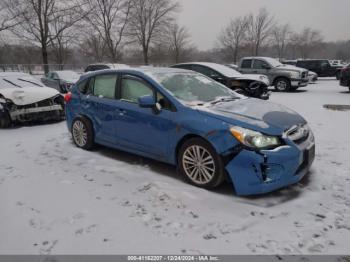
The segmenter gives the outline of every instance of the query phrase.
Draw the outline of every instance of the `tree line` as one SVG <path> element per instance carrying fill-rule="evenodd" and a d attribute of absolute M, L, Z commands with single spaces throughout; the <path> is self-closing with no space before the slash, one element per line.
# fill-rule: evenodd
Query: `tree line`
<path fill-rule="evenodd" d="M 293 31 L 289 24 L 279 24 L 271 13 L 263 7 L 257 14 L 249 14 L 231 19 L 218 35 L 212 36 L 217 38 L 215 48 L 205 51 L 199 51 L 192 42 L 189 30 L 185 26 L 180 26 L 177 15 L 181 10 L 179 3 L 173 0 L 19 0 L 2 0 L 0 4 L 0 32 L 3 42 L 0 51 L 0 63 L 37 63 L 44 64 L 45 73 L 49 70 L 48 65 L 52 63 L 63 65 L 68 63 L 115 62 L 123 62 L 133 64 L 165 64 L 193 60 L 224 62 L 237 62 L 242 56 L 253 55 L 266 55 L 279 58 L 298 58 L 323 57 L 349 59 L 350 42 L 325 43 L 321 32 L 311 28 L 306 28 L 299 32 Z"/>

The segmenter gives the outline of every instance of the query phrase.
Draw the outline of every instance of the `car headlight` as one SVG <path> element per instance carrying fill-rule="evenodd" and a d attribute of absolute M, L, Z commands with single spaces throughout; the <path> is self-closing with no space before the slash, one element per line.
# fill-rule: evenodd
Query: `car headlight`
<path fill-rule="evenodd" d="M 300 78 L 301 74 L 300 72 L 291 72 L 290 75 L 291 78 Z"/>
<path fill-rule="evenodd" d="M 278 137 L 272 136 L 267 136 L 259 132 L 251 130 L 236 126 L 230 128 L 230 131 L 233 136 L 242 144 L 251 148 L 260 149 L 276 147 L 280 145 L 280 140 Z"/>

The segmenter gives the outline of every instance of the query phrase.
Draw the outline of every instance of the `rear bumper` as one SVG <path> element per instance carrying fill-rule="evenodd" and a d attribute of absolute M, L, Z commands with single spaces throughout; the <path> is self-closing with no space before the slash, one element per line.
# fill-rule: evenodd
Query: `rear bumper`
<path fill-rule="evenodd" d="M 283 146 L 273 150 L 256 152 L 247 150 L 243 150 L 225 167 L 234 185 L 237 195 L 255 195 L 267 193 L 299 182 L 308 172 L 314 160 L 315 152 L 315 145 L 313 135 L 310 135 L 309 139 L 301 145 L 296 145 L 292 144 Z"/>

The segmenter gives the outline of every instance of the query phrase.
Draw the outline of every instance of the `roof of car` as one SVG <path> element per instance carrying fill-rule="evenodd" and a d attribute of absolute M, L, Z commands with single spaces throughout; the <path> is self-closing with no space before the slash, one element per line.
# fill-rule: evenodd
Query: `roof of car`
<path fill-rule="evenodd" d="M 227 77 L 236 77 L 241 75 L 240 73 L 232 68 L 229 67 L 221 64 L 209 62 L 192 62 L 188 63 L 183 63 L 175 65 L 173 66 L 182 65 L 199 65 L 208 67 L 218 72 Z"/>
<path fill-rule="evenodd" d="M 82 75 L 81 79 L 85 79 L 92 76 L 98 75 L 102 73 L 106 73 L 111 72 L 111 73 L 116 72 L 135 72 L 147 75 L 147 74 L 158 73 L 174 73 L 187 72 L 194 73 L 193 71 L 182 69 L 177 68 L 157 67 L 146 67 L 148 68 L 140 67 L 130 68 L 132 67 L 128 68 L 122 69 L 107 69 L 89 72 L 86 73 Z"/>

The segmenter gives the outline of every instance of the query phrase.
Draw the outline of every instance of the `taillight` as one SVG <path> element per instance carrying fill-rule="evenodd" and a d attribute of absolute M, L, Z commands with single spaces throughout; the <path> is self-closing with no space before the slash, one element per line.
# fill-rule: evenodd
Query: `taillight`
<path fill-rule="evenodd" d="M 64 101 L 67 103 L 69 103 L 72 97 L 72 93 L 70 92 L 68 92 L 68 93 L 64 95 Z"/>

